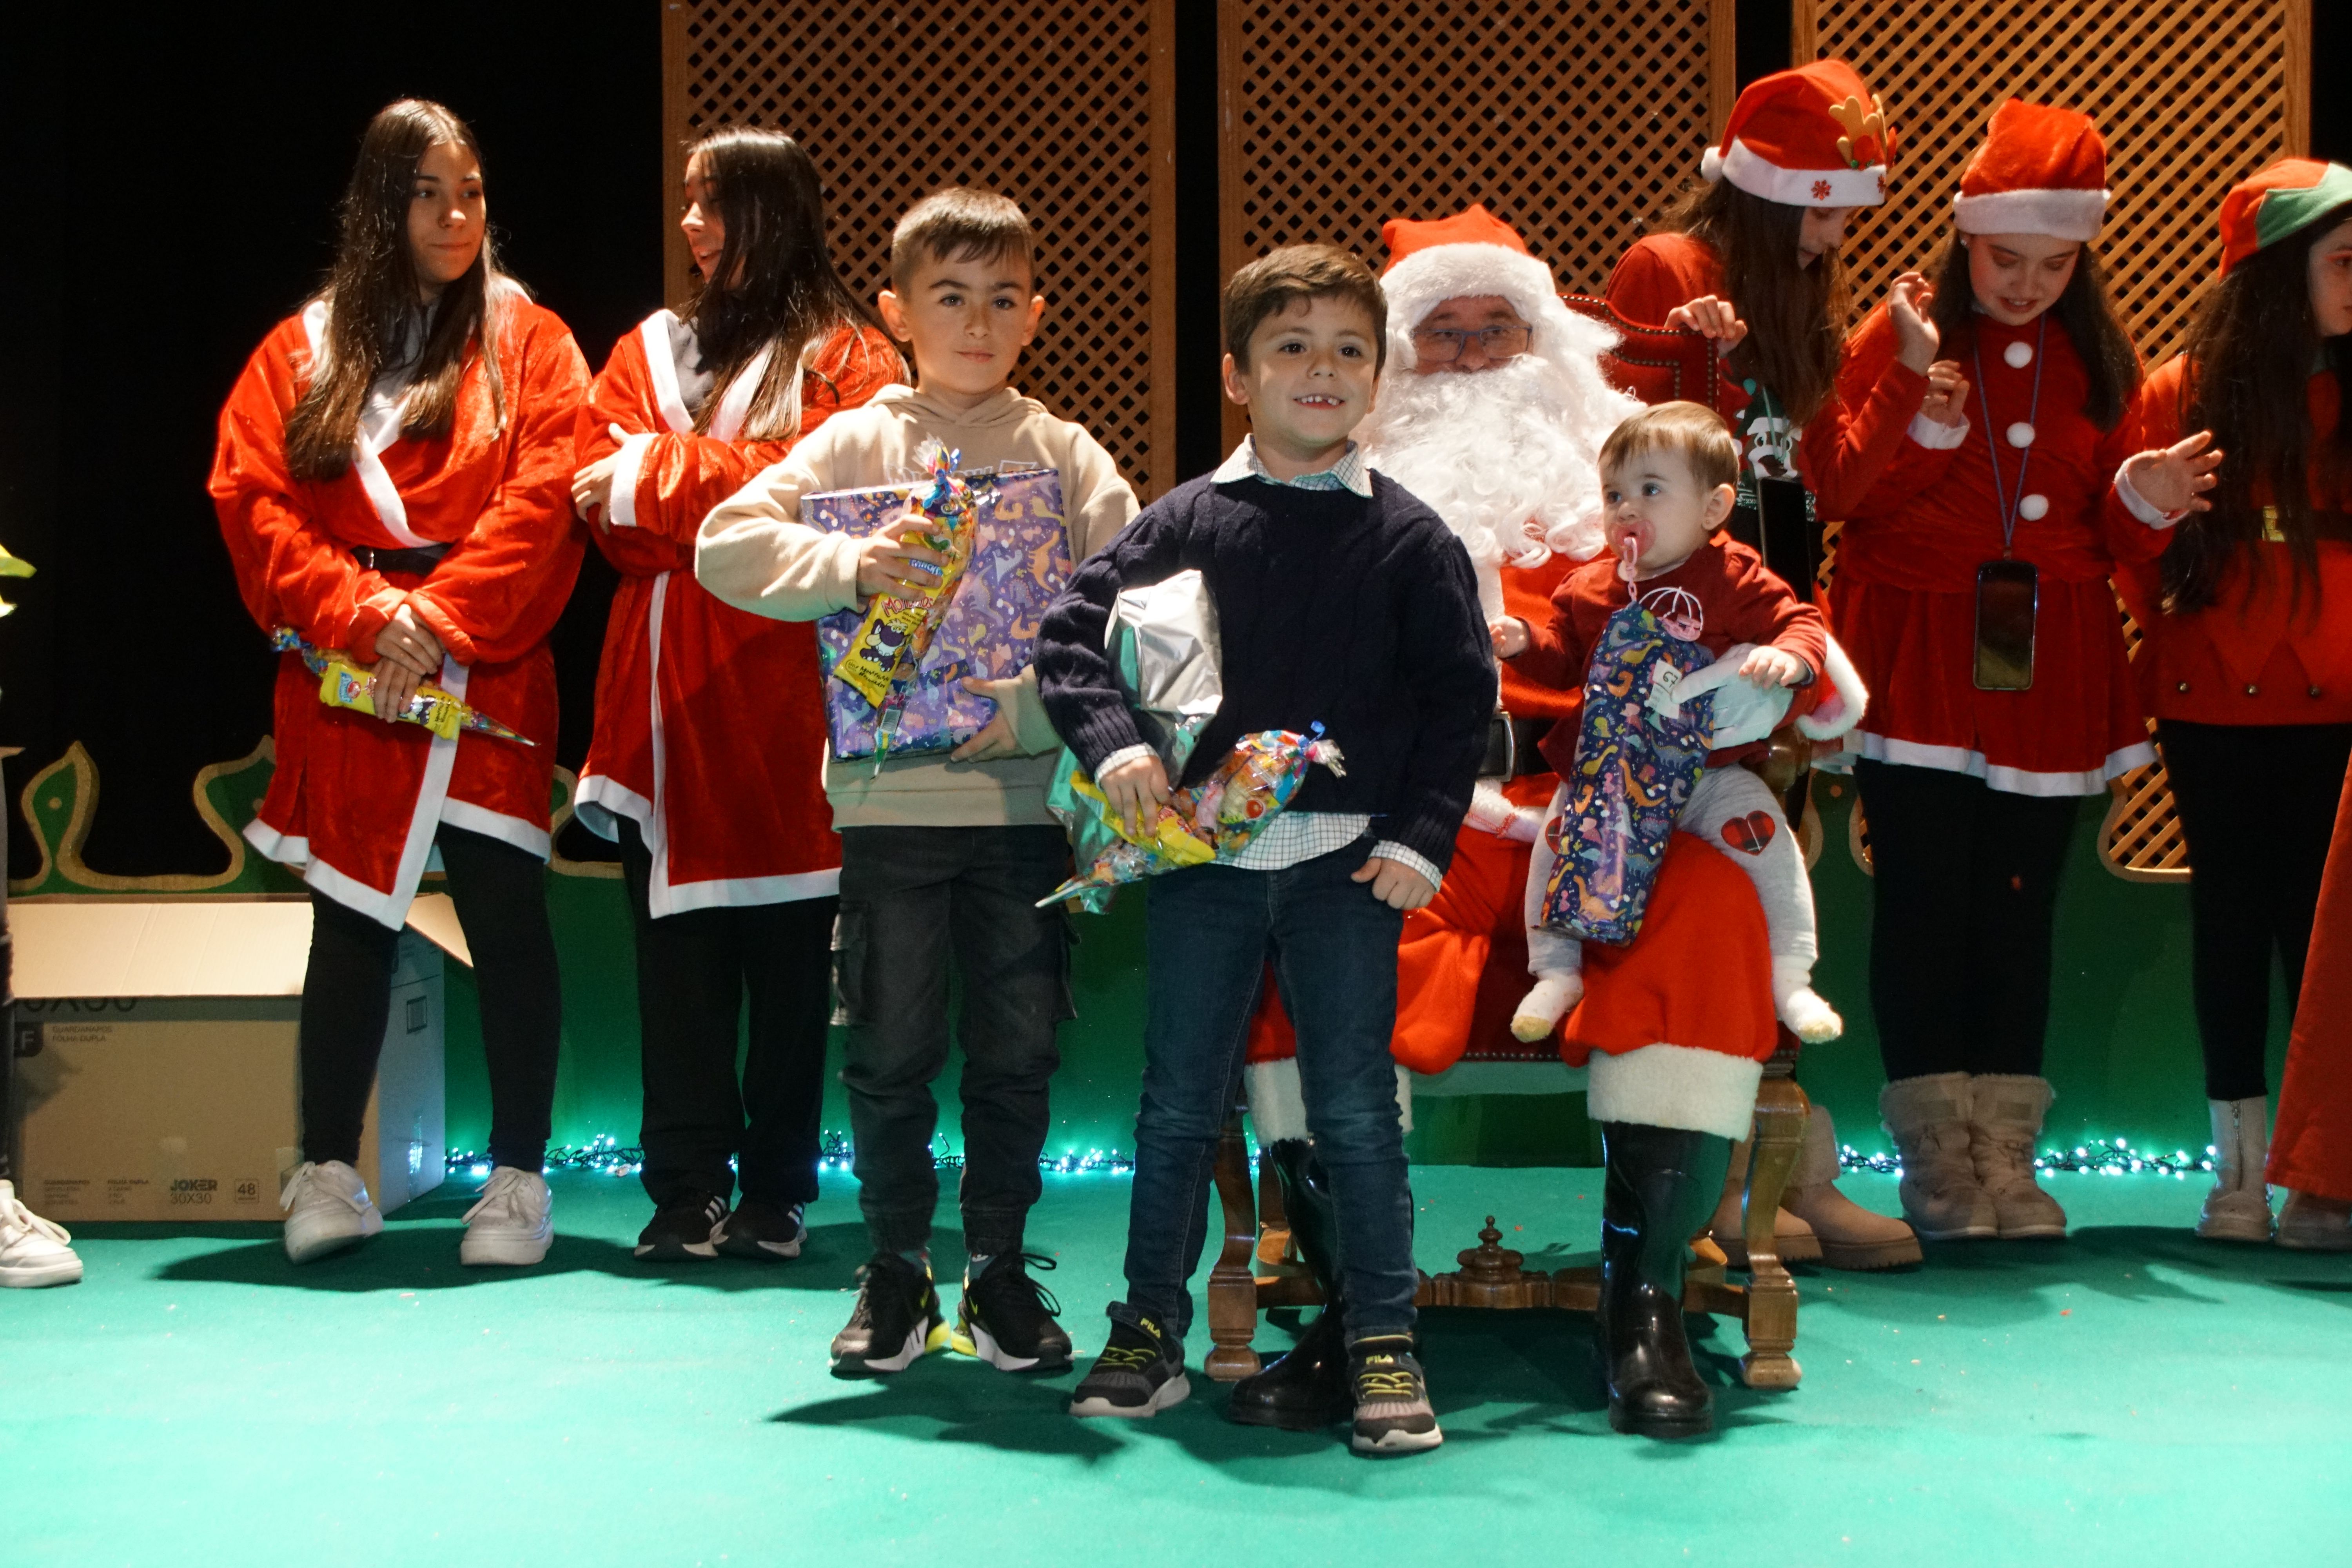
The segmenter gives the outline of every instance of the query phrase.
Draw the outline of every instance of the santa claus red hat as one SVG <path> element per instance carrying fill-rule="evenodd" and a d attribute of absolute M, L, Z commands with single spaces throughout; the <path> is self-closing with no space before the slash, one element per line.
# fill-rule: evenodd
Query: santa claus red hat
<path fill-rule="evenodd" d="M 2221 275 L 2260 250 L 2305 229 L 2352 202 L 2352 167 L 2306 159 L 2280 158 L 2233 187 L 2223 200 L 2219 219 L 2223 243 Z"/>
<path fill-rule="evenodd" d="M 1999 105 L 1990 118 L 1987 137 L 1964 167 L 1954 204 L 1955 224 L 1963 232 L 1976 234 L 2032 234 L 2084 242 L 2096 238 L 2109 199 L 2105 143 L 2090 117 L 2074 110 L 2010 99 Z"/>
<path fill-rule="evenodd" d="M 1520 234 L 1477 204 L 1450 217 L 1434 220 L 1390 219 L 1381 232 L 1391 257 L 1381 278 L 1389 308 L 1390 364 L 1409 371 L 1416 363 L 1411 333 L 1440 303 L 1460 297 L 1496 296 L 1506 299 L 1534 331 L 1533 353 L 1551 355 L 1571 348 L 1595 355 L 1615 345 L 1617 336 L 1599 322 L 1566 309 L 1549 268 L 1533 257 Z"/>
<path fill-rule="evenodd" d="M 1758 79 L 1739 95 L 1727 124 L 1722 145 L 1706 149 L 1701 172 L 1709 182 L 1727 179 L 1737 187 L 1763 199 L 1795 205 L 1863 205 L 1882 204 L 1895 142 L 1881 105 L 1852 67 L 1840 59 L 1825 59 Z"/>

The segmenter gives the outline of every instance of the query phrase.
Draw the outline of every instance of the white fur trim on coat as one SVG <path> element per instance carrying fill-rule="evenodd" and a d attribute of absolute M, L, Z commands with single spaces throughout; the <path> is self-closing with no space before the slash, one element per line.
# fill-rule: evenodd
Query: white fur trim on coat
<path fill-rule="evenodd" d="M 1389 360 L 1392 367 L 1410 371 L 1416 363 L 1410 334 L 1439 304 L 1454 298 L 1496 295 L 1508 300 L 1535 331 L 1534 352 L 1558 361 L 1566 348 L 1591 358 L 1615 347 L 1619 335 L 1599 321 L 1569 310 L 1561 300 L 1552 271 L 1542 262 L 1497 244 L 1461 242 L 1430 247 L 1407 256 L 1382 274 L 1381 282 L 1388 307 Z"/>
<path fill-rule="evenodd" d="M 1587 1113 L 1594 1121 L 1632 1123 L 1701 1131 L 1737 1140 L 1749 1135 L 1762 1063 L 1698 1048 L 1659 1043 L 1615 1055 L 1594 1052 L 1588 1062 Z"/>
<path fill-rule="evenodd" d="M 1832 689 L 1812 710 L 1794 721 L 1800 732 L 1815 741 L 1832 740 L 1853 731 L 1863 718 L 1869 695 L 1850 658 L 1833 636 L 1827 640 L 1827 668 L 1823 674 Z"/>
<path fill-rule="evenodd" d="M 1295 1056 L 1249 1065 L 1247 1073 L 1250 1121 L 1260 1148 L 1279 1141 L 1306 1139 L 1310 1133 L 1299 1072 Z M 1410 1073 L 1400 1065 L 1395 1069 L 1397 1099 L 1403 1131 L 1410 1133 L 1413 1127 Z"/>
<path fill-rule="evenodd" d="M 1859 168 L 1811 169 L 1779 167 L 1735 137 L 1727 150 L 1710 147 L 1703 156 L 1702 174 L 1711 182 L 1727 177 L 1741 190 L 1767 200 L 1791 205 L 1876 205 L 1885 202 L 1886 165 L 1879 164 Z"/>
<path fill-rule="evenodd" d="M 1955 195 L 1953 202 L 1955 225 L 1960 231 L 1974 234 L 2033 234 L 2082 242 L 2097 238 L 2111 195 L 2106 190 L 2059 189 L 2026 189 L 1976 195 Z"/>

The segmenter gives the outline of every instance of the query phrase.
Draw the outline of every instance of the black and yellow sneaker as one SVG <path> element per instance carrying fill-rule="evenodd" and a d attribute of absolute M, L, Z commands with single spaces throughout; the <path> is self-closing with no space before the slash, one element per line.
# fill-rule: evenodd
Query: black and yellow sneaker
<path fill-rule="evenodd" d="M 1355 1340 L 1349 1346 L 1349 1380 L 1354 1400 L 1354 1416 L 1350 1445 L 1357 1453 L 1380 1456 L 1416 1452 L 1438 1447 L 1444 1439 L 1427 1394 L 1423 1373 L 1413 1352 L 1414 1343 L 1410 1335 L 1385 1335 Z"/>
<path fill-rule="evenodd" d="M 989 1258 L 976 1279 L 968 1270 L 950 1347 L 1001 1370 L 1054 1374 L 1068 1370 L 1073 1345 L 1056 1319 L 1060 1305 L 1052 1292 L 1028 1276 L 1028 1265 L 1050 1270 L 1057 1266 L 1052 1258 L 1037 1253 L 1008 1252 Z"/>
<path fill-rule="evenodd" d="M 1138 1326 L 1114 1321 L 1107 1346 L 1091 1370 L 1076 1388 L 1069 1410 L 1076 1416 L 1148 1417 L 1184 1401 L 1190 1391 L 1180 1349 L 1170 1346 L 1155 1321 L 1146 1318 Z"/>
<path fill-rule="evenodd" d="M 950 1336 L 929 1271 L 894 1252 L 877 1253 L 860 1270 L 861 1289 L 851 1319 L 832 1342 L 832 1372 L 837 1377 L 855 1377 L 898 1373 L 928 1352 L 946 1346 Z"/>

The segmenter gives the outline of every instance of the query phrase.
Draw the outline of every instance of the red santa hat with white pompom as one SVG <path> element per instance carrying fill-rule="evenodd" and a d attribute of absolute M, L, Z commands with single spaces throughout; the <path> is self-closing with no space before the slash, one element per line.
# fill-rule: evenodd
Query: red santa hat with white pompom
<path fill-rule="evenodd" d="M 2033 234 L 2082 242 L 2096 239 L 2109 199 L 2105 143 L 2090 117 L 2074 110 L 2009 99 L 1991 115 L 1986 139 L 1965 165 L 1953 204 L 1956 226 L 1972 234 Z"/>
<path fill-rule="evenodd" d="M 1725 180 L 1752 195 L 1784 205 L 1809 206 L 1874 205 L 1886 199 L 1886 180 L 1895 144 L 1882 105 L 1850 65 L 1841 59 L 1825 59 L 1759 79 L 1741 92 L 1727 122 L 1723 144 L 1706 150 L 1701 173 L 1709 183 Z"/>

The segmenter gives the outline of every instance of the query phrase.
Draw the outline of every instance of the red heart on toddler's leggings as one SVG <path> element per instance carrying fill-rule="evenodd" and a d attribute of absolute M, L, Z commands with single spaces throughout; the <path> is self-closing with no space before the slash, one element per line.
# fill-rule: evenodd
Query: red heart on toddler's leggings
<path fill-rule="evenodd" d="M 1725 842 L 1738 851 L 1754 857 L 1762 854 L 1772 839 L 1777 830 L 1775 819 L 1763 810 L 1755 810 L 1742 817 L 1728 818 L 1719 830 Z"/>

